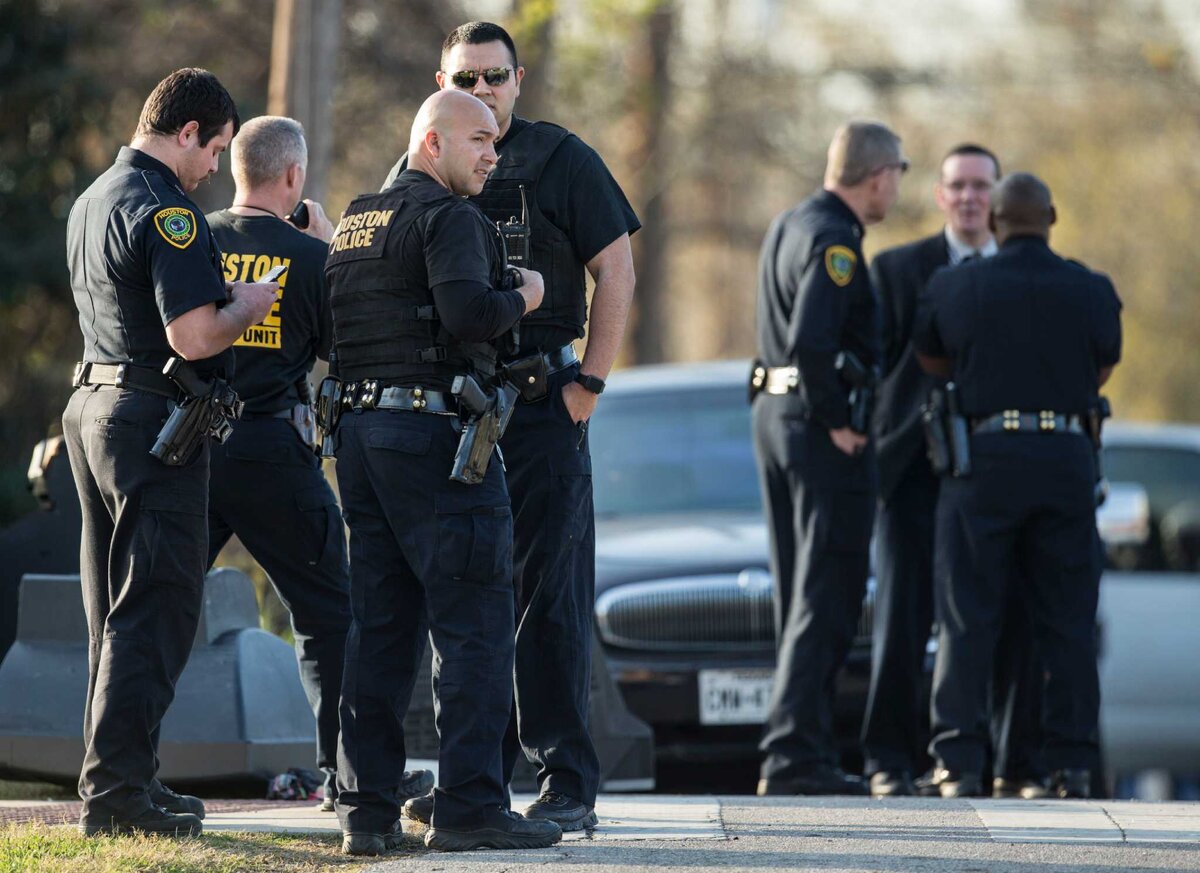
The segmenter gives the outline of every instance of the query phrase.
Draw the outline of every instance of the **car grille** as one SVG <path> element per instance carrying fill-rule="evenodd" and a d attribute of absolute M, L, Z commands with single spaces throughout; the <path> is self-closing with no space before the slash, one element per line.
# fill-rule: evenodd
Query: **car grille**
<path fill-rule="evenodd" d="M 737 573 L 657 580 L 620 585 L 603 592 L 596 600 L 596 617 L 601 639 L 609 646 L 631 649 L 687 652 L 704 651 L 771 651 L 775 647 L 771 581 L 766 571 L 754 569 Z M 858 625 L 856 644 L 869 643 L 873 621 L 874 583 L 871 579 Z"/>

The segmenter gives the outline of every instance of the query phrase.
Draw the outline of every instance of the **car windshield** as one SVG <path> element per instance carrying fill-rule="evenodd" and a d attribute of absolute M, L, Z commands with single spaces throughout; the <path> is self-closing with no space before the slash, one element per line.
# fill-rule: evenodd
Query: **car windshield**
<path fill-rule="evenodd" d="M 743 389 L 705 387 L 650 393 L 615 393 L 604 398 L 603 413 L 593 419 L 589 433 L 593 464 L 594 499 L 598 517 L 720 510 L 761 512 L 761 500 L 752 446 L 749 409 Z"/>
<path fill-rule="evenodd" d="M 1149 502 L 1150 518 L 1149 541 L 1124 555 L 1109 555 L 1113 560 L 1129 569 L 1194 571 L 1200 568 L 1200 453 L 1189 449 L 1158 445 L 1108 445 L 1104 449 L 1105 471 L 1110 482 L 1135 482 L 1144 488 Z"/>

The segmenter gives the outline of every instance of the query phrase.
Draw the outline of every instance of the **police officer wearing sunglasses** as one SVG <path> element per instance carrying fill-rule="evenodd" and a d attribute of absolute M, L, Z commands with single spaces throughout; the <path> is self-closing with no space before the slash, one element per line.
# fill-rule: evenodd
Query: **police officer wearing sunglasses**
<path fill-rule="evenodd" d="M 619 349 L 635 284 L 629 238 L 641 224 L 598 154 L 569 131 L 548 122 L 530 122 L 512 114 L 525 72 L 509 33 L 493 23 L 469 22 L 452 31 L 443 44 L 437 82 L 442 89 L 470 91 L 494 112 L 499 129 L 498 164 L 475 200 L 506 235 L 509 262 L 544 274 L 545 299 L 540 309 L 521 320 L 518 350 L 507 363 L 509 378 L 522 389 L 522 401 L 501 443 L 514 515 L 514 570 L 517 594 L 515 705 L 504 750 L 505 776 L 510 779 L 522 746 L 536 766 L 540 795 L 524 814 L 555 821 L 566 831 L 593 827 L 600 766 L 588 732 L 591 639 L 594 586 L 594 519 L 587 425 Z M 586 354 L 580 362 L 572 345 L 588 320 L 585 273 L 591 273 L 595 286 Z M 432 807 L 429 797 L 411 800 L 405 814 L 423 821 Z M 388 177 L 389 185 L 404 167 L 403 158 Z"/>

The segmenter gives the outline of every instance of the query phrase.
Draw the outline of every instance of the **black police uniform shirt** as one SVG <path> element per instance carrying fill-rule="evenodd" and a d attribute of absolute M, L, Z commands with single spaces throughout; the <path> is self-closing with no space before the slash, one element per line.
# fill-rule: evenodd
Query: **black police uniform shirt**
<path fill-rule="evenodd" d="M 599 154 L 574 134 L 568 134 L 547 162 L 533 192 L 538 207 L 549 221 L 566 234 L 581 265 L 585 265 L 624 233 L 633 234 L 642 227 L 635 212 Z M 521 353 L 527 353 L 539 348 L 546 351 L 560 347 L 578 338 L 570 328 L 547 324 L 523 325 L 520 331 Z M 509 128 L 495 146 L 497 153 L 502 154 L 507 144 L 533 122 L 513 115 Z M 406 165 L 406 156 L 402 156 L 389 174 L 386 187 Z"/>
<path fill-rule="evenodd" d="M 834 368 L 838 351 L 851 351 L 866 368 L 879 362 L 880 344 L 876 301 L 862 255 L 861 244 L 864 228 L 853 212 L 838 195 L 822 190 L 776 218 L 765 237 L 759 266 L 759 290 L 757 306 L 757 329 L 760 360 L 768 367 L 798 366 L 800 373 L 800 401 L 804 412 L 830 430 L 848 426 L 848 389 Z"/>
<path fill-rule="evenodd" d="M 243 216 L 225 209 L 208 215 L 209 224 L 220 247 L 224 279 L 228 282 L 256 282 L 275 265 L 286 264 L 289 269 L 279 278 L 278 300 L 261 324 L 250 326 L 233 345 L 236 363 L 234 384 L 249 413 L 268 414 L 289 409 L 300 401 L 297 384 L 308 376 L 316 357 L 327 359 L 331 341 L 331 321 L 324 269 L 328 245 L 304 233 L 287 222 L 269 215 Z"/>
<path fill-rule="evenodd" d="M 220 271 L 220 254 L 204 216 L 184 192 L 176 175 L 160 161 L 137 149 L 122 146 L 114 165 L 97 179 L 77 200 L 70 214 L 67 231 L 67 250 L 72 288 L 84 341 L 83 360 L 98 363 L 130 363 L 160 370 L 168 358 L 177 355 L 167 341 L 165 326 L 181 315 L 210 303 L 225 304 L 226 290 Z M 232 371 L 232 353 L 226 352 L 191 364 L 200 375 Z"/>
<path fill-rule="evenodd" d="M 420 204 L 442 200 L 415 218 L 401 242 L 397 271 L 412 283 L 410 287 L 428 289 L 443 328 L 456 340 L 472 343 L 488 341 L 505 333 L 525 314 L 525 300 L 518 290 L 499 291 L 492 282 L 502 269 L 499 234 L 476 205 L 463 198 L 445 199 L 446 189 L 424 172 L 405 169 L 383 193 L 401 193 Z M 437 363 L 411 365 L 403 382 L 426 386 L 436 390 L 449 390 L 452 380 Z M 327 267 L 333 269 L 341 252 L 358 244 L 351 229 L 343 230 L 344 217 L 332 239 Z M 390 234 L 373 234 L 362 255 L 376 258 L 392 248 Z M 356 213 L 357 200 L 346 209 L 347 218 Z"/>
<path fill-rule="evenodd" d="M 1034 236 L 1008 238 L 994 257 L 935 272 L 920 299 L 913 338 L 916 350 L 930 357 L 952 358 L 963 414 L 982 418 L 1010 409 L 1031 412 L 1046 410 L 1062 414 L 1085 414 L 1099 392 L 1098 370 L 1118 363 L 1121 348 L 1120 301 L 1109 278 L 1055 254 L 1044 239 Z"/>

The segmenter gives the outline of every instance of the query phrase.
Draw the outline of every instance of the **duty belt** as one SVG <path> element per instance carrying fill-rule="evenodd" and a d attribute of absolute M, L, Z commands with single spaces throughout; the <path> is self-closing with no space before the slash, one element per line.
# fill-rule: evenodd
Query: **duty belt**
<path fill-rule="evenodd" d="M 972 434 L 991 433 L 1083 433 L 1082 417 L 1078 415 L 1066 415 L 1047 410 L 1036 412 L 1025 412 L 1018 410 L 1006 410 L 987 417 L 971 419 L 971 430 Z"/>
<path fill-rule="evenodd" d="M 345 383 L 342 389 L 342 403 L 345 408 L 356 410 L 410 411 L 446 415 L 458 415 L 458 399 L 447 392 L 426 390 L 420 387 L 382 387 L 379 380 L 362 380 L 357 382 Z"/>
<path fill-rule="evenodd" d="M 108 364 L 92 362 L 78 362 L 75 367 L 72 384 L 75 388 L 92 385 L 105 385 L 144 391 L 175 400 L 180 398 L 180 389 L 173 381 L 159 370 L 130 363 Z"/>
<path fill-rule="evenodd" d="M 765 367 L 766 375 L 762 390 L 771 395 L 784 395 L 797 392 L 799 385 L 799 371 L 796 366 L 789 367 Z"/>

